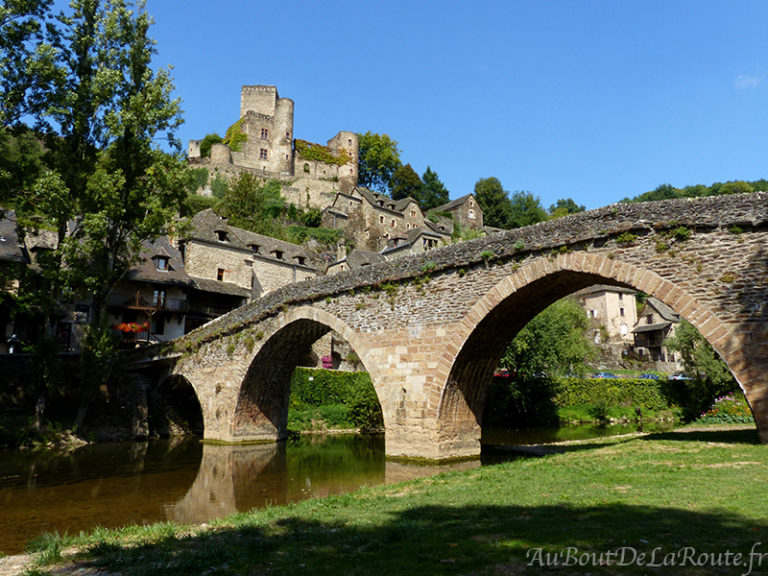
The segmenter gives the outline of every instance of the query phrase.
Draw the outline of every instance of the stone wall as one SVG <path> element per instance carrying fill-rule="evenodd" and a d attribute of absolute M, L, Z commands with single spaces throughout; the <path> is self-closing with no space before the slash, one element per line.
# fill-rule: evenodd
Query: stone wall
<path fill-rule="evenodd" d="M 509 339 L 543 308 L 559 298 L 595 284 L 611 284 L 636 289 L 660 299 L 693 323 L 727 362 L 745 392 L 764 438 L 768 437 L 768 193 L 639 204 L 620 204 L 431 251 L 425 255 L 408 257 L 287 286 L 212 322 L 178 341 L 173 349 L 186 351 L 173 367 L 196 387 L 206 418 L 206 437 L 223 439 L 268 439 L 284 434 L 283 406 L 287 412 L 287 393 L 281 382 L 289 377 L 298 356 L 327 331 L 334 330 L 355 349 L 370 374 L 381 402 L 387 433 L 387 454 L 441 458 L 477 454 L 485 387 Z"/>

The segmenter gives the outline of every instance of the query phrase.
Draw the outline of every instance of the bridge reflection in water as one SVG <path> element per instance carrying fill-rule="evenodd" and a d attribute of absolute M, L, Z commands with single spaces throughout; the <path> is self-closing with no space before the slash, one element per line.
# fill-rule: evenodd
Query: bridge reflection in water
<path fill-rule="evenodd" d="M 383 437 L 346 436 L 308 437 L 286 443 L 243 446 L 201 444 L 198 440 L 178 440 L 86 446 L 68 455 L 0 453 L 0 502 L 3 508 L 3 522 L 0 528 L 0 551 L 7 554 L 20 553 L 29 541 L 44 531 L 74 534 L 97 526 L 116 527 L 133 523 L 143 524 L 168 520 L 181 523 L 201 523 L 239 511 L 349 491 L 364 485 L 373 486 L 452 470 L 480 466 L 479 461 L 440 467 L 411 465 L 385 461 Z"/>

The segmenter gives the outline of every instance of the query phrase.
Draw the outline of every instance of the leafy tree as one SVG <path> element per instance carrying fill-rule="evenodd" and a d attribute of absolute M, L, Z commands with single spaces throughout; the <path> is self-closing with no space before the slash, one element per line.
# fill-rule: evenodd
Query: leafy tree
<path fill-rule="evenodd" d="M 524 191 L 516 191 L 510 199 L 510 214 L 507 228 L 517 228 L 531 225 L 548 220 L 547 214 L 542 206 L 539 198 L 535 196 L 530 192 Z"/>
<path fill-rule="evenodd" d="M 559 218 L 567 215 L 585 211 L 585 206 L 579 205 L 571 198 L 565 199 L 558 199 L 555 204 L 550 205 L 549 210 L 549 214 L 550 218 Z"/>
<path fill-rule="evenodd" d="M 71 0 L 69 13 L 62 13 L 46 27 L 46 39 L 37 47 L 35 65 L 27 68 L 30 86 L 37 86 L 35 97 L 48 102 L 46 107 L 32 107 L 37 125 L 48 130 L 49 165 L 19 209 L 57 232 L 58 248 L 48 257 L 41 260 L 43 284 L 38 294 L 46 320 L 45 338 L 54 333 L 57 317 L 56 304 L 63 294 L 88 295 L 91 300 L 91 335 L 83 341 L 86 348 L 93 346 L 105 349 L 83 351 L 100 357 L 110 352 L 102 336 L 107 297 L 114 285 L 137 260 L 141 242 L 161 234 L 178 211 L 186 195 L 189 182 L 173 133 L 181 122 L 179 100 L 172 98 L 173 86 L 168 70 L 153 70 L 151 63 L 155 43 L 147 36 L 151 21 L 143 3 L 126 0 Z M 156 144 L 162 135 L 177 152 L 174 156 L 160 150 Z M 80 421 L 85 414 L 86 404 L 77 415 Z M 85 382 L 93 387 L 101 382 Z"/>
<path fill-rule="evenodd" d="M 200 153 L 201 157 L 210 157 L 212 145 L 214 144 L 223 143 L 223 138 L 216 133 L 211 134 L 207 134 L 203 139 L 200 144 Z"/>
<path fill-rule="evenodd" d="M 0 127 L 4 128 L 18 123 L 22 117 L 33 111 L 33 100 L 30 96 L 32 91 L 45 85 L 47 78 L 36 74 L 30 74 L 29 70 L 35 67 L 35 54 L 32 47 L 40 40 L 44 24 L 53 0 L 5 0 L 0 6 Z"/>
<path fill-rule="evenodd" d="M 423 186 L 421 179 L 409 163 L 398 167 L 392 176 L 391 183 L 391 197 L 396 200 L 412 197 L 418 200 Z"/>
<path fill-rule="evenodd" d="M 368 131 L 364 134 L 358 134 L 359 146 L 359 171 L 358 180 L 361 185 L 382 193 L 389 193 L 392 177 L 397 169 L 401 165 L 400 154 L 396 141 L 392 139 L 386 134 L 379 134 Z"/>
<path fill-rule="evenodd" d="M 480 178 L 476 183 L 474 189 L 474 195 L 483 212 L 483 220 L 485 225 L 500 228 L 509 228 L 511 217 L 511 206 L 507 191 L 504 190 L 500 181 L 496 177 Z"/>
<path fill-rule="evenodd" d="M 595 356 L 596 350 L 587 337 L 589 322 L 581 306 L 571 298 L 565 298 L 554 303 L 529 322 L 515 337 L 509 345 L 501 361 L 502 365 L 521 378 L 531 378 L 535 375 L 545 373 L 550 376 L 560 376 L 572 373 L 583 373 L 586 368 L 586 361 Z"/>
<path fill-rule="evenodd" d="M 713 348 L 689 322 L 682 320 L 676 328 L 674 336 L 665 340 L 666 347 L 679 353 L 685 367 L 685 373 L 692 379 L 686 382 L 690 398 L 691 416 L 697 415 L 712 403 L 715 397 L 722 395 L 737 389 L 738 385 L 726 364 L 719 357 Z"/>
<path fill-rule="evenodd" d="M 222 199 L 221 209 L 229 218 L 232 225 L 263 234 L 284 239 L 285 233 L 281 224 L 275 219 L 280 216 L 285 206 L 285 202 L 281 195 L 281 185 L 279 181 L 272 180 L 262 185 L 258 178 L 250 173 L 244 172 L 230 184 Z"/>
<path fill-rule="evenodd" d="M 432 170 L 430 166 L 428 166 L 421 178 L 423 185 L 417 199 L 423 211 L 427 211 L 431 209 L 449 202 L 449 192 L 441 180 L 436 172 Z"/>

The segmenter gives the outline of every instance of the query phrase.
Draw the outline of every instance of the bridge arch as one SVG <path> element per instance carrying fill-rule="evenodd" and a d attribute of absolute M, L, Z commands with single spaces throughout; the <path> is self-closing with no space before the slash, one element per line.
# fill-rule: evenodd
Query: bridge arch
<path fill-rule="evenodd" d="M 689 321 L 713 347 L 729 367 L 745 394 L 759 424 L 761 420 L 755 411 L 764 407 L 764 396 L 757 379 L 755 367 L 743 355 L 740 347 L 730 328 L 704 303 L 699 301 L 683 289 L 649 269 L 612 259 L 606 254 L 570 253 L 551 258 L 538 258 L 503 279 L 475 303 L 459 324 L 446 346 L 447 354 L 441 358 L 435 380 L 442 383 L 437 418 L 439 441 L 453 446 L 461 445 L 468 450 L 473 442 L 479 442 L 480 428 L 487 386 L 509 340 L 544 308 L 559 299 L 594 284 L 608 284 L 635 289 L 659 299 Z M 499 339 L 499 334 L 510 335 Z"/>
<path fill-rule="evenodd" d="M 161 380 L 158 385 L 148 392 L 148 426 L 150 435 L 163 437 L 184 434 L 190 434 L 198 436 L 204 436 L 204 417 L 197 390 L 193 385 L 184 375 L 177 373 L 171 373 Z"/>
<path fill-rule="evenodd" d="M 263 337 L 263 343 L 250 361 L 238 393 L 230 434 L 233 440 L 267 440 L 284 439 L 287 435 L 287 418 L 291 376 L 299 361 L 316 340 L 332 330 L 336 332 L 352 346 L 372 379 L 377 395 L 380 399 L 382 390 L 376 383 L 381 381 L 375 363 L 371 360 L 369 346 L 362 336 L 337 317 L 321 309 L 308 306 L 302 306 L 283 313 L 270 332 Z"/>

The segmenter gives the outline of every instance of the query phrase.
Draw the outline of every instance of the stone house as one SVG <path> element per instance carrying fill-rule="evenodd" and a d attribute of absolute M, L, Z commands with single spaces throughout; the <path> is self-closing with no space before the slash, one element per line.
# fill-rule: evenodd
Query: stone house
<path fill-rule="evenodd" d="M 637 322 L 637 310 L 635 297 L 636 293 L 630 289 L 615 286 L 595 285 L 577 292 L 574 296 L 581 304 L 591 322 L 593 339 L 596 344 L 614 343 L 629 346 L 634 342 L 632 329 Z"/>
<path fill-rule="evenodd" d="M 371 191 L 363 187 L 356 187 L 348 192 L 338 192 L 332 205 L 324 210 L 322 222 L 325 227 L 342 230 L 347 237 L 352 239 L 356 247 L 372 251 L 380 252 L 387 247 L 389 240 L 397 236 L 407 235 L 411 231 L 425 226 L 425 220 L 422 210 L 414 199 L 409 197 L 397 201 L 385 195 Z"/>
<path fill-rule="evenodd" d="M 141 261 L 131 268 L 121 281 L 115 286 L 108 299 L 109 324 L 114 325 L 124 341 L 166 341 L 183 335 L 187 330 L 187 315 L 189 311 L 189 294 L 194 284 L 191 278 L 186 274 L 184 262 L 181 253 L 170 241 L 168 237 L 161 237 L 152 242 L 145 242 L 142 247 Z"/>
<path fill-rule="evenodd" d="M 669 372 L 681 371 L 683 367 L 681 360 L 674 352 L 667 349 L 664 343 L 666 339 L 674 336 L 676 327 L 680 320 L 680 316 L 664 303 L 653 297 L 648 297 L 645 302 L 632 331 L 634 338 L 634 351 L 639 358 L 655 363 L 658 370 Z"/>
<path fill-rule="evenodd" d="M 21 280 L 29 263 L 29 256 L 24 244 L 18 235 L 16 213 L 12 210 L 4 210 L 0 219 L 0 289 L 14 298 L 18 296 Z M 6 298 L 0 298 L 0 353 L 7 353 L 19 336 L 16 332 L 17 326 L 13 317 L 13 303 Z"/>
<path fill-rule="evenodd" d="M 228 144 L 213 144 L 209 157 L 202 157 L 200 149 L 201 140 L 191 140 L 187 149 L 190 166 L 201 166 L 209 169 L 209 177 L 218 174 L 230 179 L 235 178 L 242 172 L 250 172 L 264 179 L 277 179 L 283 183 L 282 193 L 288 203 L 294 203 L 297 207 L 324 209 L 332 203 L 337 191 L 350 191 L 358 182 L 358 139 L 355 133 L 341 130 L 324 145 L 294 138 L 294 102 L 287 98 L 281 98 L 275 86 L 252 85 L 241 87 L 240 119 L 228 130 L 236 139 Z M 207 195 L 211 194 L 210 183 L 199 192 Z"/>
<path fill-rule="evenodd" d="M 434 231 L 426 226 L 422 226 L 403 235 L 399 235 L 389 239 L 387 247 L 381 253 L 388 258 L 394 258 L 414 254 L 419 254 L 435 248 L 446 243 L 446 237 Z"/>
<path fill-rule="evenodd" d="M 347 270 L 360 268 L 365 266 L 369 266 L 381 262 L 386 261 L 387 257 L 381 253 L 377 252 L 359 249 L 353 249 L 350 253 L 345 256 L 341 256 L 337 261 L 329 265 L 326 270 L 326 274 L 331 274 Z"/>
<path fill-rule="evenodd" d="M 195 280 L 215 281 L 220 285 L 231 285 L 248 292 L 251 300 L 287 284 L 313 277 L 319 272 L 311 263 L 311 254 L 301 246 L 241 229 L 228 224 L 227 220 L 219 216 L 209 208 L 197 214 L 190 220 L 191 230 L 188 237 L 180 241 L 180 248 L 184 258 L 187 274 Z"/>
<path fill-rule="evenodd" d="M 468 194 L 457 199 L 434 208 L 430 211 L 439 215 L 448 214 L 452 217 L 453 221 L 458 224 L 462 230 L 470 230 L 481 231 L 484 229 L 483 222 L 483 214 L 481 208 L 472 194 Z"/>

